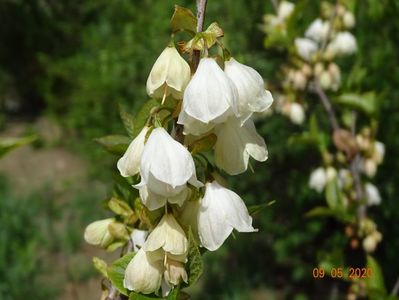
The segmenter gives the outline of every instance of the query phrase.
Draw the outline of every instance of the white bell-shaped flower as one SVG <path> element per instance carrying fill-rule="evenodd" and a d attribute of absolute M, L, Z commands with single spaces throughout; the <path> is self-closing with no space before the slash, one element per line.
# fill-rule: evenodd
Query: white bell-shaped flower
<path fill-rule="evenodd" d="M 195 73 L 184 92 L 182 108 L 182 113 L 204 123 L 215 122 L 223 122 L 226 117 L 231 113 L 231 107 L 237 107 L 238 96 L 237 91 L 234 85 L 219 66 L 213 58 L 202 58 Z M 178 123 L 185 125 L 185 116 L 179 119 Z"/>
<path fill-rule="evenodd" d="M 122 177 L 126 177 L 135 175 L 139 173 L 140 167 L 141 158 L 144 148 L 146 135 L 150 127 L 145 126 L 140 132 L 137 136 L 130 144 L 124 155 L 119 159 L 117 163 L 117 167 Z"/>
<path fill-rule="evenodd" d="M 261 136 L 256 131 L 253 121 L 249 119 L 241 126 L 239 119 L 231 118 L 228 121 L 220 125 L 215 129 L 217 137 L 217 140 L 215 146 L 215 161 L 216 165 L 226 171 L 228 174 L 233 175 L 239 174 L 246 171 L 248 166 L 249 156 L 253 157 L 255 160 L 263 162 L 268 158 L 268 153 L 265 142 Z"/>
<path fill-rule="evenodd" d="M 211 251 L 217 250 L 223 243 L 235 228 L 238 232 L 253 232 L 257 230 L 252 227 L 252 218 L 249 214 L 247 209 L 242 199 L 237 194 L 230 190 L 223 187 L 215 181 L 206 185 L 205 195 L 201 201 L 201 206 L 198 215 L 198 230 L 201 243 L 204 247 Z"/>
<path fill-rule="evenodd" d="M 183 230 L 176 220 L 172 214 L 165 214 L 159 223 L 155 228 L 150 234 L 147 239 L 143 247 L 144 251 L 155 251 L 161 249 L 167 253 L 173 255 L 173 257 L 180 256 L 183 262 L 185 262 L 185 257 L 187 253 L 188 247 L 188 241 L 186 236 Z"/>
<path fill-rule="evenodd" d="M 184 124 L 184 128 L 183 132 L 185 135 L 189 135 L 189 134 L 198 136 L 206 133 L 213 129 L 213 128 L 215 124 L 214 122 L 206 123 L 200 121 L 190 116 L 189 116 L 183 109 L 179 115 L 178 122 L 178 124 Z M 225 120 L 227 116 L 223 115 L 222 115 L 220 119 Z M 218 119 L 215 120 L 218 121 Z"/>
<path fill-rule="evenodd" d="M 142 230 L 134 228 L 130 236 L 131 239 L 133 243 L 134 249 L 136 252 L 141 248 L 142 248 L 148 235 L 148 231 L 146 230 Z"/>
<path fill-rule="evenodd" d="M 103 248 L 108 246 L 114 239 L 110 232 L 108 228 L 110 224 L 114 222 L 114 218 L 110 218 L 101 220 L 92 223 L 87 226 L 84 233 L 84 237 L 85 241 L 89 244 L 98 246 L 103 247 Z"/>
<path fill-rule="evenodd" d="M 321 193 L 325 187 L 327 183 L 327 176 L 326 171 L 324 168 L 320 167 L 311 172 L 309 183 L 309 187 L 317 191 L 317 192 Z"/>
<path fill-rule="evenodd" d="M 167 196 L 159 195 L 155 193 L 148 189 L 146 185 L 145 185 L 139 189 L 140 197 L 144 205 L 150 210 L 155 210 L 166 205 L 167 202 L 181 206 L 183 205 L 184 201 L 188 198 L 191 193 L 190 189 L 185 186 L 180 187 L 173 190 L 177 194 Z"/>
<path fill-rule="evenodd" d="M 140 249 L 133 258 L 127 266 L 123 283 L 124 287 L 129 290 L 144 294 L 157 293 L 161 285 L 162 277 L 164 270 L 163 261 L 159 259 L 150 253 Z"/>
<path fill-rule="evenodd" d="M 233 82 L 238 92 L 238 99 L 237 116 L 241 117 L 245 121 L 251 116 L 253 112 L 262 112 L 271 106 L 273 99 L 271 93 L 265 89 L 263 79 L 257 71 L 250 67 L 238 62 L 233 58 L 225 62 L 225 68 L 224 70 L 226 74 Z"/>
<path fill-rule="evenodd" d="M 163 98 L 171 94 L 175 99 L 182 99 L 183 93 L 190 79 L 191 73 L 189 65 L 180 55 L 174 46 L 167 46 L 158 58 L 152 68 L 147 81 L 147 92 L 150 97 Z"/>
<path fill-rule="evenodd" d="M 317 42 L 321 42 L 325 40 L 327 37 L 329 32 L 329 28 L 330 28 L 329 22 L 325 21 L 324 22 L 319 18 L 312 22 L 308 28 L 305 33 L 305 37 L 313 40 Z"/>
<path fill-rule="evenodd" d="M 144 148 L 141 161 L 140 168 L 141 182 L 133 187 L 140 189 L 146 185 L 149 190 L 159 195 L 167 196 L 174 196 L 183 190 L 187 182 L 197 187 L 202 186 L 202 183 L 198 181 L 196 177 L 194 161 L 190 153 L 184 146 L 173 139 L 164 128 L 155 128 L 151 133 Z"/>
<path fill-rule="evenodd" d="M 311 60 L 314 54 L 318 51 L 318 47 L 317 43 L 310 39 L 304 38 L 296 38 L 295 40 L 295 44 L 298 55 L 303 59 L 307 61 Z"/>
<path fill-rule="evenodd" d="M 188 276 L 183 263 L 178 261 L 167 258 L 165 262 L 165 268 L 164 277 L 167 282 L 168 283 L 175 286 L 179 284 L 183 281 L 188 284 Z"/>
<path fill-rule="evenodd" d="M 281 1 L 278 7 L 277 15 L 280 20 L 284 20 L 288 18 L 293 12 L 295 8 L 295 4 L 291 2 L 283 0 L 284 1 Z"/>
<path fill-rule="evenodd" d="M 340 56 L 341 55 L 349 55 L 355 53 L 357 50 L 357 45 L 355 37 L 349 32 L 339 32 L 334 38 L 327 47 L 327 52 L 330 52 L 331 54 Z"/>
<path fill-rule="evenodd" d="M 381 202 L 381 197 L 377 187 L 374 184 L 370 183 L 366 183 L 364 187 L 365 191 L 365 195 L 367 202 L 367 203 L 369 206 L 374 205 L 379 205 Z"/>

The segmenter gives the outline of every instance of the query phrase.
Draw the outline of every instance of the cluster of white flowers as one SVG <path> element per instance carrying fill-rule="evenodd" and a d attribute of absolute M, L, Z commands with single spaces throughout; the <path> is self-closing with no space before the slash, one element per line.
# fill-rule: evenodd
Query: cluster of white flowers
<path fill-rule="evenodd" d="M 264 20 L 265 26 L 264 28 L 265 32 L 269 32 L 272 30 L 277 30 L 283 33 L 284 34 L 286 34 L 286 23 L 294 11 L 295 7 L 294 3 L 287 1 L 284 0 L 279 3 L 277 10 L 277 14 L 276 15 L 272 14 L 268 14 L 264 16 Z"/>
<path fill-rule="evenodd" d="M 333 180 L 337 177 L 337 171 L 332 167 L 322 168 L 324 167 L 320 167 L 311 172 L 309 183 L 309 187 L 315 190 L 320 193 L 323 191 L 327 183 Z"/>
<path fill-rule="evenodd" d="M 189 279 L 185 268 L 189 244 L 185 229 L 191 228 L 201 246 L 213 251 L 221 246 L 234 229 L 240 232 L 253 232 L 252 219 L 243 201 L 239 196 L 216 181 L 217 176 L 209 176 L 209 181 L 203 183 L 197 179 L 196 168 L 192 155 L 185 146 L 174 139 L 163 126 L 149 125 L 144 127 L 132 142 L 117 164 L 120 174 L 125 177 L 140 175 L 141 181 L 133 187 L 138 189 L 142 203 L 149 211 L 162 210 L 164 216 L 146 238 L 147 233 L 134 229 L 131 238 L 142 246 L 134 245 L 137 252 L 125 270 L 124 285 L 128 290 L 146 294 L 162 292 L 165 297 L 174 286 Z M 251 117 L 254 112 L 264 112 L 274 102 L 270 92 L 265 89 L 263 79 L 254 69 L 238 62 L 233 58 L 229 58 L 222 69 L 214 59 L 209 57 L 201 58 L 196 72 L 191 76 L 190 67 L 174 46 L 168 46 L 162 53 L 154 64 L 147 81 L 147 91 L 149 96 L 165 101 L 167 96 L 182 101 L 181 110 L 177 123 L 184 127 L 183 133 L 193 141 L 213 133 L 217 136 L 214 152 L 216 165 L 230 175 L 238 174 L 247 170 L 250 156 L 259 161 L 265 161 L 268 156 L 266 145 L 262 137 L 257 133 Z M 106 234 L 102 239 L 96 237 L 96 244 L 108 242 Z M 104 221 L 104 229 L 113 219 Z"/>
<path fill-rule="evenodd" d="M 378 166 L 382 163 L 384 158 L 385 152 L 385 146 L 382 142 L 374 140 L 372 138 L 370 135 L 370 130 L 366 128 L 361 133 L 356 136 L 356 140 L 362 155 L 361 170 L 362 168 L 363 173 L 370 177 L 374 177 L 377 171 Z"/>

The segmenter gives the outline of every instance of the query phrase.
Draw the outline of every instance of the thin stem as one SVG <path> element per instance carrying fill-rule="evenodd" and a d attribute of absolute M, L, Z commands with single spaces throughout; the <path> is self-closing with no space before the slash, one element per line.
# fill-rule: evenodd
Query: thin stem
<path fill-rule="evenodd" d="M 278 1 L 276 0 L 271 0 L 271 2 L 276 12 L 278 12 Z"/>
<path fill-rule="evenodd" d="M 393 297 L 397 295 L 399 291 L 399 276 L 398 279 L 397 279 L 395 284 L 392 290 L 391 295 L 392 297 L 393 295 Z"/>
<path fill-rule="evenodd" d="M 203 30 L 204 21 L 205 17 L 207 2 L 207 0 L 197 0 L 197 32 L 202 32 Z M 199 63 L 200 57 L 200 52 L 199 50 L 195 50 L 193 54 L 193 70 L 194 72 L 197 68 Z"/>
<path fill-rule="evenodd" d="M 325 109 L 329 119 L 331 126 L 333 130 L 334 131 L 339 129 L 339 124 L 337 120 L 335 112 L 333 108 L 329 99 L 322 88 L 321 88 L 320 84 L 317 79 L 315 79 L 314 84 L 314 89 L 316 93 L 321 101 Z"/>

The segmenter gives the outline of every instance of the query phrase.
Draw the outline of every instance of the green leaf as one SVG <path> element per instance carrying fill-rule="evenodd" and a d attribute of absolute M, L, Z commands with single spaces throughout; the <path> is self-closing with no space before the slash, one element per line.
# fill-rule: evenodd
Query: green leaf
<path fill-rule="evenodd" d="M 201 152 L 205 152 L 212 149 L 216 142 L 217 138 L 218 137 L 214 134 L 212 133 L 202 138 L 195 141 L 190 145 L 189 144 L 189 149 L 193 155 L 194 154 Z"/>
<path fill-rule="evenodd" d="M 134 119 L 133 115 L 130 114 L 125 111 L 122 107 L 123 106 L 119 106 L 119 113 L 125 128 L 129 136 L 129 137 L 133 138 L 134 136 L 134 127 L 135 129 L 134 123 Z"/>
<path fill-rule="evenodd" d="M 149 117 L 152 110 L 156 107 L 160 106 L 160 104 L 158 100 L 154 99 L 150 99 L 144 103 L 136 115 L 134 119 L 135 119 L 135 127 L 133 133 L 133 137 L 136 137 L 140 132 L 145 125 Z"/>
<path fill-rule="evenodd" d="M 118 155 L 122 156 L 125 152 L 127 149 L 131 141 L 128 137 L 119 135 L 111 135 L 107 136 L 95 139 L 96 142 L 103 146 L 105 150 L 112 154 Z"/>
<path fill-rule="evenodd" d="M 133 212 L 132 208 L 129 205 L 129 204 L 124 201 L 121 200 L 114 197 L 113 198 L 112 197 L 108 203 L 108 206 L 115 214 L 120 215 L 125 217 L 129 217 Z"/>
<path fill-rule="evenodd" d="M 10 138 L 6 137 L 4 138 L 0 138 L 0 158 L 9 152 L 18 147 L 31 143 L 37 139 L 37 136 L 33 135 L 29 136 L 17 138 Z"/>
<path fill-rule="evenodd" d="M 338 186 L 337 180 L 335 179 L 327 182 L 326 189 L 326 200 L 329 207 L 332 211 L 342 211 L 344 207 L 343 206 L 342 192 L 341 191 Z"/>
<path fill-rule="evenodd" d="M 203 270 L 203 264 L 201 255 L 198 246 L 196 242 L 192 231 L 190 226 L 188 233 L 188 239 L 189 243 L 188 256 L 187 255 L 188 261 L 186 267 L 188 270 L 188 286 L 190 286 L 196 282 L 202 274 Z"/>
<path fill-rule="evenodd" d="M 103 260 L 97 257 L 93 257 L 92 261 L 95 268 L 97 270 L 105 277 L 108 278 L 107 269 L 107 263 Z"/>
<path fill-rule="evenodd" d="M 120 293 L 127 296 L 128 292 L 126 288 L 124 288 L 123 283 L 124 276 L 126 267 L 135 255 L 135 252 L 130 252 L 125 255 L 112 263 L 107 272 L 108 276 L 108 277 L 115 288 L 117 288 Z"/>
<path fill-rule="evenodd" d="M 174 287 L 172 291 L 169 294 L 166 299 L 169 300 L 176 300 L 181 298 L 179 298 L 180 286 L 175 286 L 177 287 Z"/>
<path fill-rule="evenodd" d="M 377 113 L 378 105 L 376 96 L 374 92 L 367 92 L 369 93 L 361 94 L 349 93 L 341 95 L 335 99 L 338 104 L 340 104 L 348 106 L 348 107 L 360 110 L 369 115 L 374 115 Z"/>
<path fill-rule="evenodd" d="M 274 200 L 270 201 L 269 202 L 257 205 L 253 205 L 248 207 L 248 211 L 250 215 L 253 215 L 270 206 L 274 204 L 275 204 L 276 201 Z"/>
<path fill-rule="evenodd" d="M 386 288 L 384 282 L 383 274 L 379 265 L 377 261 L 370 255 L 368 255 L 367 258 L 367 268 L 371 269 L 371 274 L 370 278 L 366 278 L 366 283 L 367 289 L 370 293 L 387 294 Z M 377 298 L 372 298 L 375 299 Z"/>
<path fill-rule="evenodd" d="M 173 32 L 177 32 L 183 30 L 190 32 L 194 34 L 196 31 L 197 24 L 197 20 L 195 16 L 191 10 L 177 5 L 175 5 L 175 10 L 170 22 L 171 26 Z"/>
<path fill-rule="evenodd" d="M 334 216 L 335 214 L 335 212 L 329 208 L 327 207 L 316 207 L 312 209 L 305 214 L 306 217 L 321 217 Z"/>

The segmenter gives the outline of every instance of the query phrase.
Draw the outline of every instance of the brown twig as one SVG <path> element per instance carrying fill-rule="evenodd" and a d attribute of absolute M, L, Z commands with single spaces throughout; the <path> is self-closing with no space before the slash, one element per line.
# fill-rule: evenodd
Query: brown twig
<path fill-rule="evenodd" d="M 207 2 L 207 0 L 197 0 L 197 32 L 202 32 L 203 30 L 204 21 L 205 17 Z M 194 73 L 198 66 L 200 58 L 200 52 L 199 50 L 195 50 L 193 54 L 193 72 L 194 70 Z"/>
<path fill-rule="evenodd" d="M 396 281 L 391 293 L 392 298 L 393 297 L 397 295 L 399 291 L 399 277 Z"/>
<path fill-rule="evenodd" d="M 329 99 L 322 88 L 321 87 L 319 82 L 316 78 L 314 81 L 314 90 L 316 94 L 317 94 L 323 105 L 327 114 L 333 131 L 338 130 L 339 128 L 339 124 L 337 120 L 335 112 Z"/>

